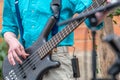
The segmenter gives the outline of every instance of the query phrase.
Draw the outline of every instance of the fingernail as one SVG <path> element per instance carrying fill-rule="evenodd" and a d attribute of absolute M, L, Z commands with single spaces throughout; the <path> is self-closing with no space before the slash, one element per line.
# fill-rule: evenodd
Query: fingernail
<path fill-rule="evenodd" d="M 20 61 L 20 64 L 22 64 L 22 61 Z"/>
<path fill-rule="evenodd" d="M 15 66 L 15 63 L 11 64 L 14 66 Z"/>

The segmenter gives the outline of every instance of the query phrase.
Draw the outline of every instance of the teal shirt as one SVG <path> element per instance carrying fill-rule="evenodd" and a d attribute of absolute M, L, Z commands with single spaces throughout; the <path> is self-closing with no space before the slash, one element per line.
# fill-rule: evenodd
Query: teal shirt
<path fill-rule="evenodd" d="M 23 37 L 25 41 L 25 46 L 26 48 L 31 46 L 38 38 L 43 30 L 46 23 L 52 14 L 53 14 L 50 8 L 50 4 L 52 0 L 23 0 L 19 0 L 19 4 L 20 12 L 22 20 L 22 24 L 24 29 L 24 32 Z M 14 0 L 4 0 L 3 16 L 2 31 L 2 35 L 6 32 L 12 32 L 16 34 L 17 37 L 19 34 L 18 26 L 17 21 L 15 7 Z M 81 12 L 85 9 L 91 5 L 92 1 L 93 0 L 62 0 L 62 5 L 60 19 L 61 22 L 70 18 L 76 13 L 80 13 Z M 64 45 L 68 46 L 69 45 L 73 45 L 74 43 L 74 34 L 73 32 L 63 40 L 59 45 L 60 46 L 64 46 Z M 58 27 L 58 31 L 62 30 L 65 26 L 64 24 L 64 26 L 60 26 Z M 86 21 L 87 25 L 88 26 L 90 27 L 89 23 L 90 22 Z M 50 33 L 49 38 L 49 40 L 52 36 Z"/>

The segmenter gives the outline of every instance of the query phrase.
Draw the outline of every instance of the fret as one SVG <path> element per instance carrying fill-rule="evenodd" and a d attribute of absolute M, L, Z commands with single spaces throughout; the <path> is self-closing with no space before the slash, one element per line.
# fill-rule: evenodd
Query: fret
<path fill-rule="evenodd" d="M 47 42 L 38 49 L 37 52 L 42 60 L 43 56 L 44 58 L 46 54 L 47 56 L 48 52 L 50 52 L 54 47 L 58 46 L 56 45 L 58 44 L 66 37 L 78 27 L 86 18 L 85 16 L 84 18 L 80 20 L 76 20 L 67 25 L 64 29 L 56 34 Z M 90 13 L 88 12 L 92 9 L 94 9 L 98 7 L 104 3 L 106 1 L 104 0 L 93 0 L 93 4 L 88 8 L 82 12 L 80 12 L 82 13 L 78 15 L 80 15 L 86 13 Z"/>
<path fill-rule="evenodd" d="M 64 36 L 65 38 L 65 33 L 62 33 L 65 32 L 65 28 L 63 31 L 57 34 L 59 35 L 55 35 L 54 39 L 55 38 L 57 37 L 57 42 L 59 43 L 63 38 Z M 62 37 L 61 38 L 61 36 L 62 36 Z M 56 43 L 56 45 L 57 45 L 57 44 Z"/>
<path fill-rule="evenodd" d="M 41 59 L 42 57 L 43 54 L 40 54 L 44 52 L 45 51 L 38 50 L 37 52 L 39 55 Z M 41 49 L 41 48 L 40 47 L 40 49 Z"/>
<path fill-rule="evenodd" d="M 45 53 L 45 50 L 42 49 L 45 49 L 41 47 L 39 51 L 38 52 L 38 53 L 41 59 L 43 57 L 43 53 Z"/>
<path fill-rule="evenodd" d="M 69 27 L 65 29 L 65 33 L 62 34 L 66 35 L 69 31 L 70 33 L 70 31 L 72 27 L 73 26 Z"/>
<path fill-rule="evenodd" d="M 99 7 L 99 4 L 97 0 L 96 3 L 96 8 Z"/>
<path fill-rule="evenodd" d="M 49 44 L 46 44 L 45 48 L 48 48 L 48 52 L 49 50 L 52 46 L 53 44 L 50 42 L 47 43 Z"/>
<path fill-rule="evenodd" d="M 98 7 L 100 5 L 96 4 L 99 2 L 97 1 L 95 1 L 93 7 L 94 9 Z"/>
<path fill-rule="evenodd" d="M 58 42 L 58 38 L 57 37 L 59 36 L 54 36 L 56 37 L 52 39 L 51 38 L 50 43 L 51 41 L 54 47 Z"/>
<path fill-rule="evenodd" d="M 48 42 L 44 47 L 46 48 L 44 49 L 48 49 L 45 51 L 49 51 L 51 48 L 53 44 L 50 42 Z"/>
<path fill-rule="evenodd" d="M 51 46 L 55 46 L 55 43 L 57 43 L 57 41 L 53 39 L 51 41 L 50 39 L 50 43 L 53 45 Z"/>
<path fill-rule="evenodd" d="M 100 6 L 98 2 L 96 0 L 96 4 L 99 6 Z"/>
<path fill-rule="evenodd" d="M 63 31 L 58 34 L 59 39 L 58 42 L 60 42 L 65 36 L 65 30 L 66 32 L 65 28 Z M 62 36 L 62 37 L 59 36 L 63 35 Z"/>
<path fill-rule="evenodd" d="M 78 24 L 77 23 L 76 21 L 75 21 L 72 23 L 74 24 L 73 27 Z"/>
<path fill-rule="evenodd" d="M 50 41 L 46 42 L 47 43 L 40 48 L 38 52 L 41 59 L 52 49 L 55 47 L 55 45 L 56 45 L 62 40 L 71 32 L 74 30 L 74 26 L 78 26 L 81 22 L 82 23 L 84 20 L 80 22 L 79 23 L 78 25 L 78 23 L 77 21 L 73 21 L 70 25 L 66 26 L 68 28 L 63 29 L 62 32 L 60 32 L 51 39 Z M 48 46 L 49 44 L 55 44 L 51 46 Z M 52 48 L 50 49 L 48 49 L 48 47 Z M 74 25 L 72 24 L 75 23 Z M 45 45 L 46 45 L 47 45 L 46 47 Z"/>
<path fill-rule="evenodd" d="M 57 35 L 55 35 L 54 40 L 57 42 L 53 44 L 55 44 L 55 45 L 59 42 L 60 36 L 59 38 L 59 34 Z M 62 34 L 61 33 L 61 35 L 62 35 Z"/>
<path fill-rule="evenodd" d="M 48 48 L 45 48 L 44 46 L 40 48 L 42 49 L 39 50 L 39 54 L 41 59 L 47 54 L 44 53 L 48 52 Z"/>
<path fill-rule="evenodd" d="M 51 48 L 49 44 L 46 44 L 46 46 L 49 50 Z"/>
<path fill-rule="evenodd" d="M 96 6 L 99 6 L 95 3 L 97 2 L 96 0 L 92 6 L 91 4 L 91 8 L 93 9 L 90 10 L 97 8 Z"/>
<path fill-rule="evenodd" d="M 58 40 L 56 38 L 52 38 L 54 39 L 51 39 L 51 41 L 53 45 L 54 47 L 55 45 L 55 43 L 56 45 Z"/>
<path fill-rule="evenodd" d="M 63 37 L 64 37 L 66 32 L 66 30 L 64 30 L 65 33 L 61 32 L 62 33 L 58 35 L 59 38 L 58 43 L 62 38 Z"/>
<path fill-rule="evenodd" d="M 98 3 L 97 5 L 98 1 L 95 1 L 94 6 L 93 4 L 94 8 L 95 8 L 99 7 Z M 101 0 L 99 0 L 99 1 L 100 1 Z"/>
<path fill-rule="evenodd" d="M 44 56 L 45 50 L 42 50 L 40 54 L 41 54 L 41 60 Z M 42 47 L 42 49 L 43 49 L 43 48 Z"/>
<path fill-rule="evenodd" d="M 94 9 L 94 5 L 90 7 L 92 8 L 92 11 Z"/>
<path fill-rule="evenodd" d="M 69 30 L 70 32 L 70 28 L 67 29 L 66 27 L 65 32 L 66 34 Z M 63 34 L 65 35 L 64 32 Z"/>
<path fill-rule="evenodd" d="M 70 32 L 74 29 L 74 25 L 72 24 L 71 23 L 71 28 Z M 73 21 L 73 23 L 74 23 L 74 22 Z M 70 27 L 70 26 L 69 25 L 69 27 Z"/>
<path fill-rule="evenodd" d="M 49 43 L 44 46 L 43 48 L 45 48 L 43 49 L 45 54 L 47 51 L 49 51 L 50 48 L 51 48 L 52 44 Z M 50 46 L 48 47 L 48 46 Z M 50 47 L 50 48 L 49 47 Z"/>
<path fill-rule="evenodd" d="M 48 52 L 48 47 L 47 48 L 45 47 L 46 45 L 44 45 L 39 49 L 38 53 L 39 53 L 40 57 L 42 59 L 45 55 L 46 52 Z M 47 44 L 48 45 L 48 44 Z"/>

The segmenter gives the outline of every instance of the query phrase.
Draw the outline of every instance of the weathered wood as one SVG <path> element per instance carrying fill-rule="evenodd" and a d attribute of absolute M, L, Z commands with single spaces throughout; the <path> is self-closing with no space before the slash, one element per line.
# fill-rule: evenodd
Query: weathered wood
<path fill-rule="evenodd" d="M 102 41 L 103 37 L 105 37 L 107 35 L 114 33 L 113 28 L 113 22 L 111 18 L 110 17 L 106 17 L 104 21 L 105 23 L 105 25 L 103 29 L 98 32 L 98 45 L 97 49 L 98 55 L 98 61 L 99 67 L 98 68 L 100 71 L 101 77 L 104 78 L 109 76 L 107 72 L 109 68 L 112 64 L 114 62 L 115 56 L 110 46 L 105 43 Z"/>

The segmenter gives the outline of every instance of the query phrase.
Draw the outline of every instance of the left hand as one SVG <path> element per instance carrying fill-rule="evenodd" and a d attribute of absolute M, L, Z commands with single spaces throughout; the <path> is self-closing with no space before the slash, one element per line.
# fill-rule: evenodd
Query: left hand
<path fill-rule="evenodd" d="M 103 11 L 105 12 L 98 12 L 95 14 L 97 18 L 98 22 L 98 24 L 102 22 L 104 18 L 108 13 L 108 11 Z M 112 0 L 106 0 L 106 1 L 108 4 L 112 2 Z"/>

